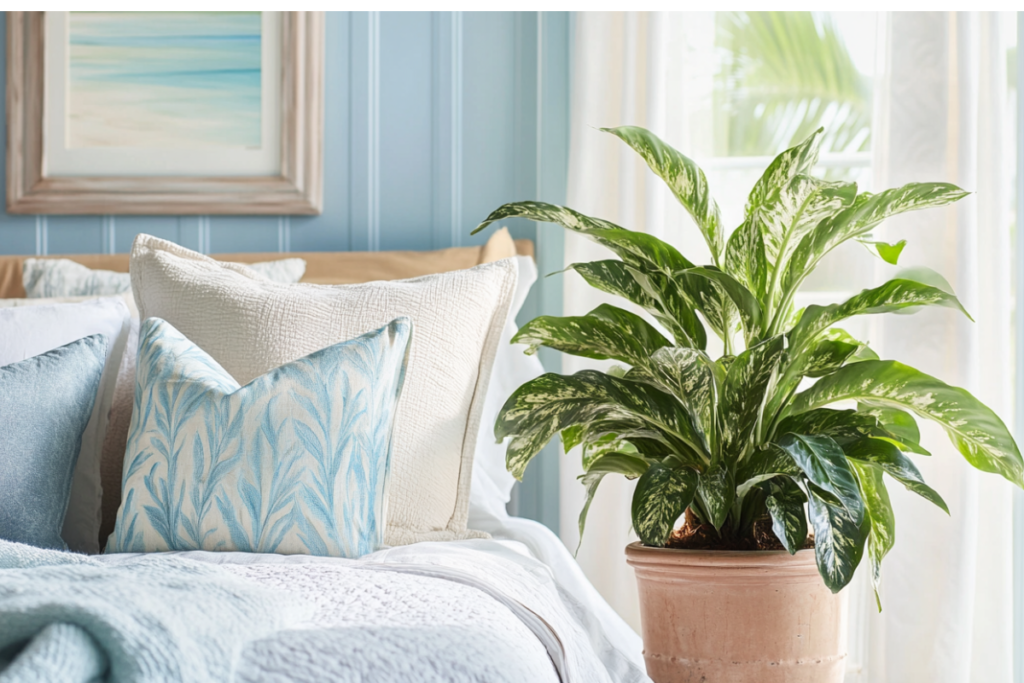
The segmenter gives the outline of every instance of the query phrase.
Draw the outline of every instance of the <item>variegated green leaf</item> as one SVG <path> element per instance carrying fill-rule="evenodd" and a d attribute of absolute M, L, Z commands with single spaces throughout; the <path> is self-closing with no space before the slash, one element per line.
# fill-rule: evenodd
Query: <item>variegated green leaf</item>
<path fill-rule="evenodd" d="M 588 425 L 580 424 L 573 424 L 561 430 L 560 435 L 564 452 L 567 453 L 574 448 L 582 443 Z"/>
<path fill-rule="evenodd" d="M 642 365 L 647 362 L 653 350 L 672 345 L 667 339 L 644 319 L 633 313 L 607 304 L 602 304 L 584 316 L 565 317 L 541 316 L 530 321 L 521 328 L 513 338 L 511 342 L 529 345 L 526 353 L 534 353 L 539 346 L 545 346 L 562 352 L 593 359 L 613 359 L 634 365 Z"/>
<path fill-rule="evenodd" d="M 679 340 L 680 344 L 703 349 L 706 339 L 703 327 L 693 313 L 694 309 L 699 311 L 713 331 L 724 339 L 732 332 L 738 323 L 738 312 L 729 295 L 719 283 L 709 278 L 685 274 L 686 267 L 669 276 L 644 264 L 627 264 L 627 269 L 648 296 L 655 300 L 666 313 L 679 321 L 688 334 L 687 341 Z M 694 332 L 689 331 L 695 326 L 699 329 Z"/>
<path fill-rule="evenodd" d="M 730 510 L 736 495 L 736 483 L 730 468 L 724 461 L 718 461 L 698 477 L 698 493 L 708 515 L 708 520 L 717 530 L 721 528 Z"/>
<path fill-rule="evenodd" d="M 735 306 L 730 297 L 721 284 L 711 279 L 694 275 L 688 275 L 679 270 L 671 282 L 685 293 L 688 301 L 692 303 L 693 307 L 701 313 L 707 323 L 717 335 L 724 340 L 734 331 L 739 322 L 739 316 Z"/>
<path fill-rule="evenodd" d="M 727 243 L 724 264 L 724 269 L 740 282 L 760 300 L 764 300 L 767 289 L 768 268 L 763 237 L 756 224 L 749 218 L 732 233 Z"/>
<path fill-rule="evenodd" d="M 766 269 L 769 282 L 764 289 L 756 291 L 770 310 L 780 297 L 778 292 L 781 274 L 785 272 L 785 264 L 804 235 L 827 215 L 849 204 L 856 192 L 855 185 L 828 183 L 809 176 L 817 160 L 823 132 L 820 128 L 799 144 L 778 155 L 754 186 L 747 201 L 745 224 L 761 235 Z"/>
<path fill-rule="evenodd" d="M 652 235 L 628 230 L 602 219 L 587 216 L 566 207 L 535 201 L 523 201 L 503 205 L 490 214 L 471 234 L 476 234 L 494 222 L 508 218 L 519 217 L 539 222 L 555 223 L 585 236 L 610 249 L 627 263 L 667 275 L 694 266 L 672 246 Z"/>
<path fill-rule="evenodd" d="M 647 384 L 621 379 L 593 370 L 585 370 L 570 376 L 549 373 L 521 385 L 506 402 L 499 414 L 495 427 L 495 438 L 513 437 L 506 451 L 506 467 L 519 479 L 527 464 L 555 434 L 573 425 L 584 424 L 597 420 L 623 420 L 638 427 L 645 426 L 661 432 L 681 453 L 707 459 L 705 444 L 689 416 L 671 396 Z"/>
<path fill-rule="evenodd" d="M 794 397 L 790 410 L 796 414 L 844 400 L 862 401 L 905 409 L 942 425 L 958 449 L 973 466 L 983 471 L 997 473 L 1017 485 L 1024 485 L 1024 462 L 1014 440 L 1000 418 L 992 411 L 966 391 L 949 385 L 896 361 L 865 361 L 846 366 L 819 380 L 810 388 Z"/>
<path fill-rule="evenodd" d="M 612 134 L 624 141 L 644 159 L 653 172 L 663 180 L 680 203 L 689 213 L 703 234 L 716 264 L 718 263 L 724 247 L 724 237 L 720 223 L 719 208 L 710 194 L 705 175 L 696 163 L 676 150 L 649 131 L 636 126 L 622 126 L 615 128 L 602 128 L 601 130 Z"/>
<path fill-rule="evenodd" d="M 617 433 L 606 433 L 592 438 L 587 438 L 583 445 L 582 452 L 582 459 L 583 471 L 587 472 L 595 461 L 605 455 L 617 452 L 624 452 L 627 445 L 629 446 L 631 455 L 635 455 L 637 451 L 634 447 L 623 441 Z"/>
<path fill-rule="evenodd" d="M 790 259 L 803 238 L 824 220 L 851 204 L 856 196 L 856 185 L 851 183 L 831 183 L 805 175 L 797 175 L 786 185 L 771 195 L 759 214 L 759 226 L 764 235 L 766 256 L 769 273 L 769 281 L 766 292 L 765 307 L 771 316 L 786 315 L 785 308 L 782 304 L 785 276 Z M 771 334 L 774 330 L 768 328 L 765 332 Z M 782 310 L 776 311 L 782 305 Z"/>
<path fill-rule="evenodd" d="M 767 495 L 765 502 L 772 519 L 773 532 L 791 555 L 801 549 L 806 541 L 808 532 L 807 518 L 804 506 L 807 500 L 806 496 L 796 483 L 789 477 L 778 477 L 767 482 L 762 486 Z"/>
<path fill-rule="evenodd" d="M 737 495 L 742 497 L 753 487 L 773 478 L 784 475 L 794 477 L 802 476 L 803 472 L 790 455 L 775 444 L 769 444 L 757 450 L 741 462 L 736 472 L 735 478 L 738 484 Z"/>
<path fill-rule="evenodd" d="M 844 330 L 839 328 L 832 327 L 827 329 L 821 338 L 831 341 L 839 341 L 857 346 L 857 350 L 847 359 L 847 363 L 859 362 L 865 360 L 879 360 L 879 356 L 866 344 L 858 340 Z"/>
<path fill-rule="evenodd" d="M 783 272 L 788 261 L 802 239 L 823 220 L 851 205 L 856 197 L 856 184 L 840 182 L 829 182 L 803 174 L 794 177 L 784 186 L 770 196 L 759 213 L 760 225 L 764 235 L 766 256 L 770 270 Z M 773 277 L 773 282 L 781 282 Z"/>
<path fill-rule="evenodd" d="M 703 349 L 706 345 L 706 333 L 702 324 L 694 311 L 694 306 L 685 289 L 670 277 L 658 272 L 646 272 L 627 264 L 626 269 L 628 273 L 647 296 L 652 299 L 665 318 L 679 345 Z M 701 292 L 695 287 L 695 295 Z"/>
<path fill-rule="evenodd" d="M 589 471 L 595 462 L 606 455 L 617 453 L 633 456 L 639 455 L 636 448 L 617 433 L 609 432 L 593 437 L 587 434 L 582 451 L 582 463 L 584 472 Z"/>
<path fill-rule="evenodd" d="M 858 412 L 874 416 L 882 427 L 897 438 L 902 443 L 917 446 L 920 442 L 920 430 L 915 418 L 909 413 L 900 409 L 881 405 L 874 405 L 869 402 L 860 402 L 857 407 Z M 925 455 L 930 455 L 929 451 L 923 451 L 910 449 L 911 451 Z"/>
<path fill-rule="evenodd" d="M 852 463 L 863 462 L 875 464 L 911 491 L 930 501 L 948 514 L 949 510 L 941 496 L 924 482 L 922 475 L 913 462 L 902 453 L 897 446 L 888 440 L 876 438 L 863 438 L 844 446 L 844 451 Z"/>
<path fill-rule="evenodd" d="M 573 231 L 583 233 L 595 228 L 619 228 L 614 224 L 600 219 L 587 216 L 569 208 L 538 201 L 520 201 L 506 204 L 491 212 L 486 219 L 477 226 L 470 234 L 476 234 L 495 222 L 510 218 L 521 217 L 533 221 L 555 223 Z"/>
<path fill-rule="evenodd" d="M 613 228 L 593 228 L 582 234 L 614 251 L 625 263 L 647 271 L 671 276 L 676 266 L 680 265 L 684 268 L 694 266 L 672 246 L 652 235 L 615 227 Z"/>
<path fill-rule="evenodd" d="M 840 328 L 830 327 L 822 336 L 822 338 L 834 341 L 842 341 L 850 344 L 863 346 L 865 344 L 851 335 L 846 331 Z"/>
<path fill-rule="evenodd" d="M 776 431 L 779 435 L 788 433 L 821 435 L 828 436 L 842 446 L 853 441 L 861 439 L 870 434 L 870 430 L 879 424 L 876 417 L 851 410 L 837 410 L 825 408 L 819 408 L 786 417 L 779 424 Z"/>
<path fill-rule="evenodd" d="M 600 472 L 621 474 L 631 479 L 641 476 L 651 465 L 639 457 L 625 453 L 605 452 L 586 467 L 585 472 L 590 473 Z"/>
<path fill-rule="evenodd" d="M 714 377 L 714 363 L 703 353 L 694 349 L 678 347 L 664 347 L 655 352 L 648 363 L 641 367 L 634 368 L 628 375 L 630 379 L 648 382 L 675 396 L 688 411 L 710 446 L 717 431 L 714 426 L 714 416 L 717 411 L 718 391 Z"/>
<path fill-rule="evenodd" d="M 869 526 L 868 544 L 868 554 L 871 562 L 872 578 L 876 601 L 879 611 L 881 611 L 881 602 L 878 593 L 881 575 L 881 563 L 885 556 L 893 546 L 895 541 L 895 520 L 889 496 L 882 477 L 882 469 L 870 463 L 853 460 L 851 464 L 857 474 L 866 510 L 866 520 Z"/>
<path fill-rule="evenodd" d="M 825 408 L 819 408 L 805 412 L 788 416 L 779 423 L 775 431 L 778 435 L 788 432 L 810 434 L 819 434 L 829 436 L 845 449 L 847 444 L 869 437 L 886 440 L 903 450 L 928 455 L 916 442 L 898 437 L 881 424 L 876 416 L 868 412 L 848 410 L 836 410 Z"/>
<path fill-rule="evenodd" d="M 579 476 L 580 482 L 584 485 L 586 492 L 585 502 L 581 510 L 578 520 L 579 538 L 576 550 L 574 554 L 578 552 L 582 542 L 586 521 L 592 501 L 601 482 L 608 472 L 602 471 L 589 472 Z"/>
<path fill-rule="evenodd" d="M 876 288 L 864 290 L 841 304 L 834 304 L 827 306 L 812 305 L 807 307 L 800 319 L 789 335 L 792 348 L 801 349 L 832 325 L 854 315 L 884 313 L 907 308 L 934 305 L 956 308 L 967 314 L 956 297 L 937 288 L 909 280 L 893 279 Z"/>
<path fill-rule="evenodd" d="M 758 420 L 766 391 L 783 354 L 783 338 L 781 335 L 765 341 L 743 352 L 729 366 L 723 388 L 719 414 L 719 425 L 722 435 L 723 455 L 732 459 L 739 457 Z"/>
<path fill-rule="evenodd" d="M 879 360 L 880 356 L 866 344 L 861 344 L 851 357 L 847 361 L 848 365 L 850 363 L 860 362 L 866 360 Z"/>
<path fill-rule="evenodd" d="M 874 247 L 879 257 L 888 263 L 894 265 L 898 265 L 898 260 L 908 241 L 902 240 L 894 244 L 890 244 L 882 241 L 874 241 L 861 239 L 860 242 L 869 247 Z"/>
<path fill-rule="evenodd" d="M 788 184 L 791 179 L 798 175 L 810 173 L 817 162 L 824 129 L 820 128 L 799 144 L 782 152 L 773 160 L 755 184 L 749 196 L 745 211 L 746 218 L 756 217 L 757 213 L 770 201 L 770 197 Z"/>
<path fill-rule="evenodd" d="M 811 349 L 807 352 L 802 371 L 803 376 L 815 378 L 828 374 L 839 368 L 860 348 L 860 344 L 851 344 L 846 342 L 823 339 L 815 343 Z"/>
<path fill-rule="evenodd" d="M 787 433 L 777 441 L 778 446 L 789 454 L 811 482 L 822 490 L 835 497 L 847 512 L 855 524 L 860 524 L 863 518 L 864 510 L 856 480 L 843 450 L 834 440 L 827 436 Z"/>
<path fill-rule="evenodd" d="M 660 460 L 670 455 L 679 455 L 677 447 L 662 431 L 635 417 L 627 415 L 618 415 L 608 418 L 599 418 L 562 430 L 561 435 L 564 449 L 567 453 L 574 447 L 579 445 L 583 446 L 583 462 L 585 470 L 589 467 L 589 463 L 601 455 L 602 451 L 610 452 L 617 449 L 627 453 L 654 460 Z M 683 461 L 688 464 L 696 466 L 702 463 L 700 457 Z M 613 443 L 624 445 L 620 448 L 608 446 Z"/>
<path fill-rule="evenodd" d="M 783 288 L 787 292 L 786 299 L 790 300 L 797 287 L 821 259 L 838 245 L 848 240 L 865 234 L 886 219 L 892 216 L 909 211 L 947 205 L 959 200 L 968 194 L 956 186 L 946 183 L 913 183 L 874 194 L 866 193 L 860 194 L 851 206 L 819 224 L 801 240 L 788 264 Z"/>
<path fill-rule="evenodd" d="M 811 484 L 808 486 L 809 500 L 809 517 L 815 533 L 815 551 L 818 569 L 826 585 L 833 593 L 837 593 L 852 580 L 855 570 L 862 558 L 867 534 L 866 524 L 858 523 L 844 507 L 830 502 L 828 496 Z"/>
<path fill-rule="evenodd" d="M 790 400 L 804 377 L 819 377 L 833 372 L 844 364 L 878 358 L 874 352 L 843 331 L 836 329 L 829 329 L 822 335 L 820 340 L 812 342 L 809 347 L 793 348 L 792 343 L 781 366 L 781 374 L 765 407 L 765 418 L 773 421 L 786 402 Z M 800 430 L 796 430 L 800 433 L 814 433 Z"/>
<path fill-rule="evenodd" d="M 686 278 L 695 277 L 705 278 L 713 283 L 732 301 L 739 313 L 740 320 L 743 325 L 748 343 L 758 338 L 761 326 L 762 314 L 761 306 L 752 293 L 732 276 L 718 269 L 709 267 L 698 267 L 685 270 L 678 275 Z"/>
<path fill-rule="evenodd" d="M 676 521 L 690 504 L 697 490 L 697 474 L 691 469 L 671 469 L 655 463 L 637 481 L 632 501 L 632 517 L 634 529 L 644 545 L 662 547 L 670 534 Z"/>
<path fill-rule="evenodd" d="M 647 310 L 655 309 L 655 302 L 640 287 L 626 269 L 626 263 L 617 259 L 608 259 L 596 261 L 571 264 L 568 268 L 573 270 L 580 274 L 589 285 L 601 291 L 625 298 Z"/>
<path fill-rule="evenodd" d="M 581 275 L 588 284 L 602 291 L 625 298 L 645 309 L 672 334 L 678 345 L 695 347 L 703 349 L 706 345 L 706 333 L 701 322 L 677 289 L 666 284 L 670 281 L 664 275 L 657 278 L 648 286 L 656 295 L 648 294 L 630 271 L 630 267 L 620 260 L 609 260 L 573 264 L 569 267 Z"/>

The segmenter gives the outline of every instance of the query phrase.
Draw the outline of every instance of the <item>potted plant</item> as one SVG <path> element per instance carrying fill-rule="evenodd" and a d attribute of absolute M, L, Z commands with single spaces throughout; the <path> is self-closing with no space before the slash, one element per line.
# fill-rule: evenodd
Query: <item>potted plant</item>
<path fill-rule="evenodd" d="M 915 183 L 876 194 L 858 193 L 856 184 L 813 178 L 822 130 L 777 157 L 753 187 L 742 224 L 727 237 L 703 172 L 695 163 L 641 127 L 605 128 L 639 153 L 690 214 L 707 242 L 714 263 L 697 267 L 669 243 L 566 208 L 534 201 L 500 206 L 476 230 L 511 216 L 559 224 L 607 247 L 620 258 L 569 265 L 592 286 L 633 303 L 659 324 L 617 306 L 602 305 L 582 317 L 538 317 L 521 328 L 514 341 L 594 359 L 614 359 L 629 367 L 544 375 L 519 387 L 503 406 L 494 429 L 499 441 L 509 437 L 506 466 L 517 478 L 549 439 L 559 434 L 565 451 L 581 445 L 587 501 L 578 520 L 582 535 L 588 507 L 601 480 L 610 472 L 636 479 L 631 522 L 640 540 L 625 549 L 638 577 L 647 667 L 655 681 L 774 681 L 827 683 L 844 679 L 845 607 L 837 593 L 849 583 L 866 550 L 877 591 L 881 562 L 894 543 L 894 520 L 883 474 L 948 512 L 940 495 L 926 485 L 908 454 L 924 454 L 915 417 L 937 421 L 971 465 L 1021 485 L 1024 466 L 1017 446 L 1001 419 L 969 393 L 893 360 L 884 360 L 836 325 L 848 317 L 936 305 L 964 310 L 953 293 L 903 276 L 835 304 L 795 309 L 794 296 L 825 254 L 849 239 L 862 240 L 893 264 L 903 246 L 868 241 L 870 231 L 891 215 L 956 202 L 968 193 L 947 183 Z M 719 337 L 725 352 L 715 360 L 706 351 L 709 331 Z"/>

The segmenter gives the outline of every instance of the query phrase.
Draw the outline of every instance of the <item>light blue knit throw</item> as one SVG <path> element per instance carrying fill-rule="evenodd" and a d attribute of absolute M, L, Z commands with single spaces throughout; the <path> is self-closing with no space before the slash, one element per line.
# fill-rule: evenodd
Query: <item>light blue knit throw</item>
<path fill-rule="evenodd" d="M 0 541 L 0 683 L 86 683 L 99 680 L 113 683 L 230 682 L 244 645 L 304 619 L 306 609 L 284 595 L 235 577 L 215 566 L 162 555 L 129 557 L 118 563 L 102 563 L 85 556 Z"/>

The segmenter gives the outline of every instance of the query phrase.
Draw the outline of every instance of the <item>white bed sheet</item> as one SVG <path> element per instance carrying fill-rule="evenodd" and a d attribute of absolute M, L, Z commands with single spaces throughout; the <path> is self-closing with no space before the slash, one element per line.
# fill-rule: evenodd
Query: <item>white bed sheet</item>
<path fill-rule="evenodd" d="M 519 544 L 531 558 L 535 558 L 549 571 L 553 583 L 578 606 L 579 619 L 594 636 L 595 640 L 599 639 L 640 672 L 646 672 L 642 639 L 615 611 L 600 594 L 583 572 L 581 567 L 559 538 L 548 528 L 536 521 L 504 515 L 484 517 L 479 510 L 470 512 L 470 528 L 488 532 L 495 539 L 509 543 L 509 547 L 515 547 L 512 543 Z M 639 680 L 650 680 L 644 675 Z"/>

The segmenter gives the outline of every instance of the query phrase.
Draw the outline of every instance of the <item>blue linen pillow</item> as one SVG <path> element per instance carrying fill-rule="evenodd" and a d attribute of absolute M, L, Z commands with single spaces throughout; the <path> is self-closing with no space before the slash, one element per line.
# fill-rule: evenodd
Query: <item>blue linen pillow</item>
<path fill-rule="evenodd" d="M 135 402 L 125 454 L 121 504 L 106 552 L 144 552 L 192 549 L 358 557 L 382 546 L 386 520 L 386 493 L 395 410 L 404 379 L 412 323 L 403 316 L 377 331 L 321 350 L 266 373 L 241 387 L 220 365 L 163 319 L 149 318 L 142 323 L 137 361 Z"/>
<path fill-rule="evenodd" d="M 53 350 L 0 368 L 0 538 L 44 548 L 66 549 L 61 533 L 69 499 L 72 478 L 81 445 L 82 435 L 91 416 L 106 358 L 106 341 L 103 335 L 92 335 Z"/>

